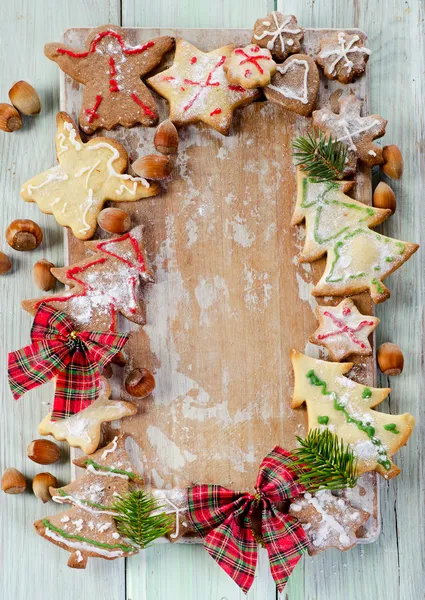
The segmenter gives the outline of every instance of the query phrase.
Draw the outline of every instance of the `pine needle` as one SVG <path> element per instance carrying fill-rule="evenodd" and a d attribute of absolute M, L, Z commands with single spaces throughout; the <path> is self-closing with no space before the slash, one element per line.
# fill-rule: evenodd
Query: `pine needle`
<path fill-rule="evenodd" d="M 118 513 L 113 517 L 117 523 L 117 528 L 120 534 L 133 542 L 141 549 L 145 549 L 156 539 L 167 534 L 172 524 L 173 520 L 172 515 L 161 513 L 153 515 L 151 513 L 162 508 L 151 495 L 141 490 L 134 490 L 123 496 L 118 496 L 116 501 L 111 508 Z"/>
<path fill-rule="evenodd" d="M 348 443 L 347 445 L 328 429 L 312 429 L 304 439 L 297 436 L 300 447 L 292 451 L 297 459 L 296 465 L 300 468 L 299 481 L 305 486 L 308 491 L 313 492 L 323 489 L 335 490 L 355 486 L 358 478 L 357 471 L 357 459 Z"/>
<path fill-rule="evenodd" d="M 347 145 L 332 138 L 332 136 L 325 137 L 321 131 L 314 131 L 304 136 L 299 136 L 293 143 L 293 155 L 296 160 L 296 165 L 301 167 L 309 176 L 314 178 L 318 181 L 330 181 L 343 179 L 343 174 L 347 152 Z"/>

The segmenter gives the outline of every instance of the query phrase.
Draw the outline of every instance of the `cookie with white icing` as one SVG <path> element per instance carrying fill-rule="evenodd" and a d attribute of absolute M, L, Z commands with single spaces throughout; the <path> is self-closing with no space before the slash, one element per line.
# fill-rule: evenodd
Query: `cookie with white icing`
<path fill-rule="evenodd" d="M 122 201 L 132 201 L 156 195 L 160 190 L 160 186 L 155 182 L 149 183 L 146 179 L 125 174 L 128 164 L 128 156 L 124 147 L 113 139 L 103 137 L 93 138 L 87 143 L 83 143 L 76 126 L 71 118 L 64 111 L 57 114 L 56 146 L 57 158 L 59 164 L 27 181 L 21 188 L 21 197 L 28 202 L 36 202 L 42 212 L 53 215 L 60 225 L 70 228 L 76 238 L 86 240 L 92 238 L 97 226 L 97 217 L 107 200 Z"/>
<path fill-rule="evenodd" d="M 264 92 L 267 99 L 282 106 L 286 109 L 297 113 L 304 116 L 310 115 L 313 109 L 317 96 L 319 88 L 319 73 L 315 62 L 310 56 L 302 54 L 297 54 L 289 57 L 282 65 L 277 65 L 277 70 L 269 85 L 264 88 Z"/>
<path fill-rule="evenodd" d="M 319 326 L 309 339 L 311 343 L 326 347 L 332 360 L 337 361 L 342 361 L 347 357 L 353 355 L 359 355 L 368 356 L 373 352 L 368 338 L 376 328 L 380 320 L 376 317 L 368 315 L 363 315 L 357 308 L 354 303 L 350 298 L 346 298 L 336 306 L 316 306 L 316 315 L 319 322 Z"/>
<path fill-rule="evenodd" d="M 301 523 L 308 539 L 308 554 L 314 555 L 333 547 L 345 552 L 357 543 L 356 533 L 360 527 L 366 523 L 370 516 L 368 512 L 352 507 L 346 499 L 335 496 L 328 490 L 322 490 L 313 494 L 307 493 L 295 499 L 290 505 L 289 514 L 297 518 Z"/>
<path fill-rule="evenodd" d="M 304 35 L 304 31 L 298 24 L 295 15 L 284 15 L 277 11 L 274 11 L 265 17 L 259 19 L 255 22 L 252 39 L 252 43 L 268 49 L 276 60 L 280 62 L 284 61 L 289 55 L 299 53 Z"/>
<path fill-rule="evenodd" d="M 276 72 L 276 64 L 273 59 L 269 50 L 260 48 L 257 44 L 251 44 L 243 48 L 238 48 L 234 49 L 223 65 L 228 80 L 231 84 L 240 85 L 247 89 L 251 89 L 259 87 L 263 87 L 270 83 L 272 75 Z"/>
<path fill-rule="evenodd" d="M 240 106 L 244 106 L 260 96 L 260 91 L 256 89 L 248 90 L 241 86 L 230 83 L 227 78 L 224 69 L 225 62 L 230 56 L 235 47 L 234 45 L 227 45 L 207 53 L 202 52 L 197 48 L 185 40 L 178 39 L 176 45 L 176 51 L 173 64 L 170 68 L 148 79 L 147 83 L 159 94 L 169 101 L 170 119 L 176 126 L 202 122 L 215 129 L 225 135 L 229 134 L 234 110 Z"/>
<path fill-rule="evenodd" d="M 118 400 L 110 400 L 111 390 L 109 385 L 105 378 L 101 376 L 100 381 L 100 391 L 98 399 L 85 409 L 67 418 L 51 421 L 51 412 L 46 416 L 40 424 L 38 429 L 40 434 L 44 436 L 51 435 L 58 441 L 66 441 L 71 447 L 78 447 L 86 454 L 92 454 L 97 448 L 99 444 L 101 435 L 102 423 L 109 422 L 133 415 L 137 413 L 137 409 L 135 405 L 129 402 Z"/>
<path fill-rule="evenodd" d="M 173 523 L 167 536 L 171 542 L 177 542 L 187 534 L 192 534 L 193 537 L 197 536 L 196 532 L 190 521 L 188 511 L 187 495 L 186 490 L 175 489 L 173 490 L 160 490 L 156 489 L 151 492 L 152 496 L 160 507 L 151 514 L 165 513 L 173 517 Z"/>
<path fill-rule="evenodd" d="M 366 36 L 361 32 L 351 34 L 344 31 L 340 31 L 334 33 L 327 37 L 320 40 L 320 49 L 316 59 L 317 63 L 322 67 L 324 74 L 327 78 L 332 80 L 337 79 L 339 82 L 347 84 L 354 80 L 355 78 L 364 73 L 371 51 L 365 46 Z"/>
<path fill-rule="evenodd" d="M 327 107 L 313 112 L 313 126 L 321 131 L 327 136 L 332 136 L 333 140 L 343 142 L 347 147 L 347 153 L 344 171 L 344 176 L 351 176 L 355 174 L 358 160 L 370 167 L 383 164 L 383 149 L 372 141 L 381 137 L 385 134 L 387 120 L 376 114 L 361 116 L 363 102 L 351 93 L 339 99 L 339 113 L 337 114 Z"/>

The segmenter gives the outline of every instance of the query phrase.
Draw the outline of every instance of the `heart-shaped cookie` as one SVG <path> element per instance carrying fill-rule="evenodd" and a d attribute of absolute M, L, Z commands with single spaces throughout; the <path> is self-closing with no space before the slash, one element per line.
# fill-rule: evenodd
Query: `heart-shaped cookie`
<path fill-rule="evenodd" d="M 283 64 L 277 66 L 277 70 L 269 85 L 264 88 L 264 92 L 268 100 L 279 104 L 288 110 L 293 111 L 304 116 L 309 116 L 312 112 L 319 88 L 319 73 L 315 62 L 310 56 L 302 54 L 295 54 L 287 59 Z"/>

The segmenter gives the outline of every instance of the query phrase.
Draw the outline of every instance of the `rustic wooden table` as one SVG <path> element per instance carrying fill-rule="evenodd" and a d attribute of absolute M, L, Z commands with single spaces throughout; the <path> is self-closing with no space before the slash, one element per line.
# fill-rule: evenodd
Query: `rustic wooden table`
<path fill-rule="evenodd" d="M 153 3 L 134 0 L 38 1 L 3 2 L 0 26 L 0 48 L 3 61 L 0 73 L 0 100 L 7 101 L 7 92 L 12 82 L 20 78 L 32 82 L 41 94 L 43 113 L 36 119 L 27 118 L 21 131 L 12 135 L 0 134 L 0 178 L 2 194 L 1 231 L 16 217 L 34 218 L 44 230 L 46 243 L 32 254 L 19 254 L 9 249 L 2 235 L 0 247 L 13 257 L 14 271 L 1 279 L 1 345 L 3 352 L 1 384 L 3 415 L 0 427 L 0 470 L 12 465 L 31 477 L 40 470 L 26 458 L 26 445 L 36 434 L 36 426 L 44 415 L 51 390 L 45 387 L 15 404 L 8 389 L 5 368 L 6 351 L 26 345 L 32 318 L 20 309 L 20 299 L 38 294 L 31 277 L 32 264 L 43 256 L 58 265 L 63 264 L 63 234 L 52 218 L 42 215 L 35 205 L 24 204 L 19 197 L 20 183 L 54 163 L 54 116 L 59 107 L 59 68 L 43 56 L 43 44 L 57 39 L 68 26 L 95 26 L 109 22 L 126 26 L 235 28 L 252 27 L 255 19 L 276 8 L 296 14 L 303 27 L 359 27 L 368 33 L 370 46 L 374 51 L 370 60 L 372 110 L 389 119 L 386 139 L 401 146 L 406 163 L 403 180 L 393 183 L 399 209 L 382 230 L 393 237 L 425 243 L 425 222 L 420 201 L 425 185 L 425 144 L 423 119 L 425 14 L 422 0 L 380 2 L 376 0 L 285 0 L 221 0 L 212 4 L 188 0 L 158 0 Z M 425 597 L 424 533 L 425 499 L 422 439 L 425 421 L 422 399 L 425 375 L 423 370 L 424 290 L 424 260 L 422 250 L 391 279 L 392 298 L 376 311 L 382 321 L 377 333 L 377 342 L 394 341 L 403 347 L 407 366 L 402 376 L 391 380 L 392 396 L 383 410 L 414 413 L 418 423 L 407 448 L 396 457 L 403 473 L 394 481 L 381 483 L 382 534 L 376 543 L 355 548 L 346 555 L 333 550 L 314 558 L 305 558 L 294 573 L 283 597 L 289 600 L 418 600 Z M 87 571 L 77 572 L 67 568 L 64 553 L 55 546 L 42 542 L 32 530 L 32 521 L 52 511 L 51 505 L 43 506 L 29 493 L 16 497 L 0 495 L 1 598 L 20 600 L 80 600 L 93 597 L 108 600 L 167 600 L 171 598 L 190 600 L 235 600 L 244 597 L 232 581 L 214 564 L 200 546 L 158 545 L 126 562 L 92 561 Z M 256 580 L 247 598 L 262 600 L 277 600 L 276 591 L 268 570 L 268 561 L 262 552 Z M 66 457 L 54 470 L 62 484 L 69 481 L 70 468 Z M 379 384 L 387 387 L 386 377 Z"/>

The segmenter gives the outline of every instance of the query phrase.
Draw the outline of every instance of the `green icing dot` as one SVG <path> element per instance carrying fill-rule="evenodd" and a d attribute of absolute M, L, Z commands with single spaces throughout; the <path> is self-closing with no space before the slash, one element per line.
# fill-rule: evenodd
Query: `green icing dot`
<path fill-rule="evenodd" d="M 372 392 L 370 388 L 369 387 L 365 387 L 362 393 L 362 397 L 363 399 L 367 399 L 371 397 L 372 396 Z"/>
<path fill-rule="evenodd" d="M 327 416 L 318 416 L 317 420 L 320 425 L 327 425 L 329 421 L 329 417 Z"/>
<path fill-rule="evenodd" d="M 400 432 L 401 431 L 397 430 L 397 427 L 395 423 L 389 423 L 391 424 L 384 425 L 384 429 L 391 432 L 395 434 L 399 434 Z"/>

